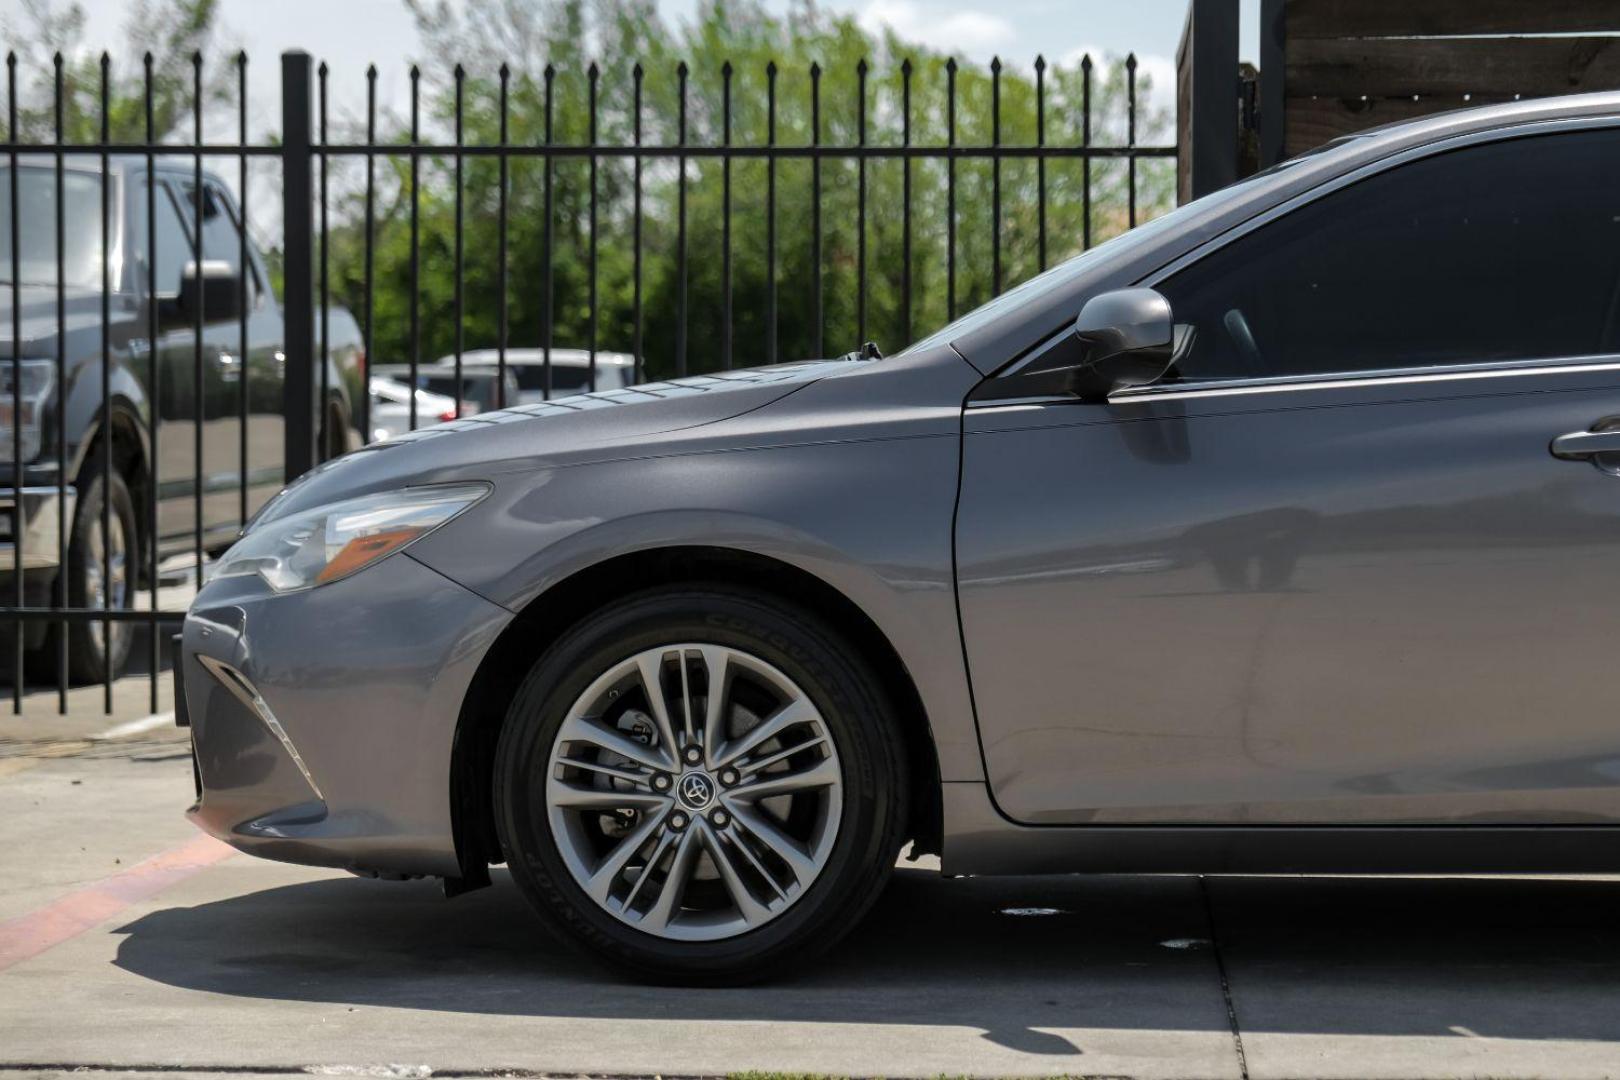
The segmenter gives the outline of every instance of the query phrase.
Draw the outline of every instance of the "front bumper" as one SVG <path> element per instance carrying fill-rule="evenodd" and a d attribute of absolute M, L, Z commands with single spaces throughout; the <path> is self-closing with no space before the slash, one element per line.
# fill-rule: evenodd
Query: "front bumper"
<path fill-rule="evenodd" d="M 16 567 L 18 542 L 20 537 L 24 571 L 56 568 L 59 564 L 58 553 L 60 538 L 65 535 L 66 524 L 72 522 L 76 503 L 76 491 L 72 486 L 50 486 L 0 487 L 0 574 L 14 573 Z"/>
<path fill-rule="evenodd" d="M 399 553 L 352 577 L 313 589 L 277 595 L 256 578 L 215 579 L 200 592 L 183 625 L 176 684 L 192 734 L 200 794 L 188 814 L 200 828 L 246 852 L 274 859 L 368 872 L 458 876 L 450 796 L 452 746 L 463 701 L 480 660 L 512 614 Z"/>

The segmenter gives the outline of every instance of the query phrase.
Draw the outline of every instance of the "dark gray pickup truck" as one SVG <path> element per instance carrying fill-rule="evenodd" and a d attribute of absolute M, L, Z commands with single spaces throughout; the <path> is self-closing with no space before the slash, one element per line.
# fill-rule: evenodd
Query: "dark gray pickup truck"
<path fill-rule="evenodd" d="M 195 257 L 193 231 L 198 201 L 192 164 L 158 162 L 152 171 L 154 216 L 148 218 L 148 173 L 145 158 L 113 158 L 109 170 L 108 250 L 103 253 L 100 161 L 69 158 L 61 177 L 63 243 L 57 252 L 57 173 L 53 162 L 0 168 L 0 603 L 13 604 L 17 538 L 22 537 L 25 605 L 128 608 L 158 559 L 192 550 L 197 532 L 196 494 L 200 485 L 202 549 L 226 547 L 248 515 L 283 485 L 283 321 L 263 259 L 250 240 L 243 265 L 238 205 L 222 180 L 206 171 L 201 180 L 201 267 Z M 364 356 L 346 313 L 327 353 L 330 393 L 322 420 L 329 455 L 359 444 L 350 397 L 363 382 Z M 129 652 L 130 624 L 115 623 L 109 640 L 98 620 L 69 624 L 69 668 L 74 680 L 97 680 L 120 670 Z M 36 622 L 25 629 L 31 667 L 55 669 L 54 625 Z M 14 385 L 21 379 L 21 473 L 13 451 Z M 109 397 L 102 390 L 104 269 L 109 285 L 106 345 Z M 203 310 L 201 386 L 196 376 L 198 302 Z M 14 241 L 9 211 L 13 183 L 17 185 L 18 237 Z M 111 440 L 111 474 L 105 472 L 103 440 Z M 241 456 L 243 392 L 247 459 Z M 246 349 L 242 348 L 244 277 Z M 102 503 L 111 503 L 104 529 Z"/>

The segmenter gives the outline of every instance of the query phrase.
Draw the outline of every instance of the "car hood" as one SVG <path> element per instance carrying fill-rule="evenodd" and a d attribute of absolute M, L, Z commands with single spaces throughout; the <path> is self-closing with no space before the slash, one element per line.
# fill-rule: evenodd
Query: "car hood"
<path fill-rule="evenodd" d="M 552 400 L 484 413 L 411 432 L 339 457 L 307 473 L 266 504 L 249 527 L 343 499 L 406 486 L 493 478 L 501 473 L 600 460 L 630 454 L 668 434 L 724 421 L 760 408 L 860 361 L 832 360 L 786 364 L 698 376 Z"/>

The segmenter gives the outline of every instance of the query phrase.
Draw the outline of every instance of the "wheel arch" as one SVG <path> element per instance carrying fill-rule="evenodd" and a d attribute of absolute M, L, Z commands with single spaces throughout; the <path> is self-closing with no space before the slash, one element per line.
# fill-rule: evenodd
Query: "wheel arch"
<path fill-rule="evenodd" d="M 451 807 L 455 846 L 466 885 L 487 881 L 487 865 L 501 860 L 490 797 L 495 747 L 509 704 L 536 656 L 590 611 L 629 594 L 661 585 L 700 582 L 740 586 L 801 604 L 836 625 L 869 660 L 899 719 L 912 780 L 907 831 L 918 852 L 938 853 L 942 828 L 940 768 L 931 727 L 916 683 L 889 639 L 867 613 L 836 588 L 810 572 L 776 558 L 739 549 L 707 546 L 677 546 L 642 550 L 620 555 L 579 570 L 529 601 L 487 650 L 464 698 L 452 747 L 450 778 Z"/>
<path fill-rule="evenodd" d="M 124 480 L 135 508 L 135 530 L 137 553 L 137 579 L 149 562 L 148 544 L 155 543 L 147 516 L 150 500 L 154 499 L 156 479 L 151 463 L 150 446 L 146 425 L 135 402 L 119 394 L 114 398 L 110 409 L 105 413 L 98 412 L 93 425 L 79 443 L 70 473 L 74 484 L 82 489 L 87 469 L 102 462 L 102 445 L 111 433 L 111 466 Z"/>
<path fill-rule="evenodd" d="M 77 480 L 89 465 L 100 460 L 102 440 L 111 432 L 113 443 L 113 465 L 129 480 L 143 478 L 148 471 L 147 465 L 150 459 L 147 427 L 137 403 L 120 394 L 113 398 L 110 409 L 103 411 L 99 409 L 84 436 L 78 442 L 69 473 Z"/>

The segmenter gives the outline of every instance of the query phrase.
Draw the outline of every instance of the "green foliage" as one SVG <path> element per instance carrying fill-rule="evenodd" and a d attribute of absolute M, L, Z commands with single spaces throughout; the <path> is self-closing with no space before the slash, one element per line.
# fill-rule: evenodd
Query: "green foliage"
<path fill-rule="evenodd" d="M 811 160 L 785 156 L 775 162 L 775 271 L 767 260 L 769 161 L 688 156 L 685 168 L 685 291 L 681 287 L 681 170 L 671 157 L 648 157 L 642 169 L 640 282 L 646 368 L 652 377 L 722 367 L 728 324 L 735 367 L 772 360 L 769 314 L 774 281 L 778 360 L 848 351 L 870 337 L 891 352 L 1040 270 L 1039 167 L 1030 157 L 1000 164 L 1000 217 L 995 216 L 995 167 L 987 157 L 867 159 L 864 234 L 860 227 L 861 166 L 851 157 L 821 161 L 820 261 L 816 260 Z M 939 147 L 948 141 L 948 65 L 956 67 L 955 142 L 964 147 L 989 145 L 993 136 L 992 73 L 887 35 L 875 39 L 849 18 L 802 3 L 777 16 L 757 0 L 708 0 L 690 24 L 668 26 L 648 0 L 472 0 L 457 6 L 408 0 L 433 63 L 422 70 L 424 137 L 454 138 L 455 60 L 465 59 L 462 132 L 467 145 L 499 142 L 499 59 L 540 57 L 549 62 L 553 142 L 580 145 L 591 141 L 590 65 L 597 60 L 597 141 L 626 147 L 635 141 L 635 64 L 642 69 L 642 137 L 645 145 L 675 145 L 681 125 L 681 63 L 686 63 L 686 142 L 711 147 L 725 140 L 725 65 L 730 64 L 730 140 L 736 146 L 762 146 L 769 136 L 768 92 L 775 63 L 776 144 L 793 148 L 812 142 L 812 65 L 819 65 L 820 143 L 851 147 L 859 140 L 859 65 L 866 62 L 866 142 L 898 148 L 905 137 L 902 95 L 910 62 L 910 144 Z M 585 348 L 592 340 L 591 162 L 580 156 L 555 159 L 550 171 L 552 212 L 547 229 L 547 165 L 538 157 L 511 160 L 508 187 L 508 344 L 529 347 L 543 343 L 546 252 L 551 250 L 553 344 Z M 630 157 L 601 155 L 596 161 L 595 342 L 601 348 L 630 352 L 636 339 L 635 166 Z M 420 357 L 429 361 L 455 348 L 455 190 L 453 158 L 426 154 L 417 159 Z M 377 363 L 410 359 L 410 161 L 402 155 L 378 159 L 373 352 Z M 500 166 L 493 157 L 463 156 L 463 343 L 466 348 L 493 346 L 499 338 L 498 217 Z M 335 201 L 330 260 L 334 296 L 360 312 L 364 299 L 364 197 L 350 169 Z M 1083 161 L 1053 158 L 1045 164 L 1047 266 L 1083 250 Z M 1045 69 L 1045 142 L 1081 144 L 1085 76 L 1077 65 Z M 544 71 L 514 63 L 509 85 L 508 138 L 514 144 L 545 142 L 548 81 Z M 1091 165 L 1093 243 L 1127 228 L 1129 168 L 1122 159 L 1099 159 Z M 1092 140 L 1099 147 L 1125 144 L 1126 66 L 1100 60 L 1092 76 Z M 1029 146 L 1037 141 L 1035 72 L 1007 67 L 999 77 L 1001 143 Z M 1157 158 L 1138 162 L 1138 219 L 1153 217 L 1173 203 L 1173 163 Z M 1138 114 L 1139 143 L 1169 142 L 1168 115 L 1143 107 Z M 948 172 L 955 170 L 955 276 L 947 264 Z M 727 172 L 730 189 L 730 319 L 725 316 Z M 910 173 L 909 304 L 904 261 L 907 169 Z M 676 339 L 683 303 L 689 328 L 684 366 Z M 859 299 L 863 234 L 866 290 L 864 327 Z"/>
<path fill-rule="evenodd" d="M 507 176 L 506 300 L 510 346 L 540 346 L 549 320 L 554 345 L 605 349 L 634 352 L 639 298 L 642 354 L 651 377 L 848 351 L 870 337 L 892 352 L 1033 274 L 1129 226 L 1129 167 L 1123 159 L 1009 158 L 998 166 L 974 153 L 997 135 L 1005 146 L 1037 143 L 1036 72 L 1013 64 L 995 74 L 798 0 L 779 15 L 759 0 L 704 0 L 692 21 L 670 26 L 648 0 L 402 0 L 417 23 L 429 61 L 422 70 L 422 142 L 453 142 L 457 62 L 464 63 L 462 138 L 470 146 L 500 141 L 499 63 L 510 59 L 508 138 L 514 145 L 546 142 L 549 87 L 551 142 L 575 146 L 591 142 L 591 64 L 597 63 L 596 139 L 602 145 L 643 144 L 668 148 L 680 140 L 683 99 L 686 145 L 713 148 L 726 140 L 728 65 L 730 142 L 759 148 L 771 137 L 769 91 L 774 86 L 776 145 L 852 147 L 861 139 L 860 68 L 865 63 L 865 141 L 889 148 L 912 147 L 942 147 L 953 138 L 950 84 L 954 73 L 954 141 L 964 155 L 827 159 L 687 156 L 684 173 L 670 154 L 648 155 L 641 167 L 638 276 L 635 160 L 622 154 L 597 156 L 594 233 L 589 156 L 513 158 Z M 426 153 L 415 159 L 419 258 L 412 286 L 411 158 L 395 153 L 375 159 L 373 358 L 379 363 L 443 356 L 456 348 L 456 188 L 453 157 Z M 200 56 L 205 121 L 235 118 L 237 59 L 218 42 L 218 0 L 135 0 L 124 25 L 127 45 L 108 70 L 108 129 L 113 141 L 145 138 L 143 52 L 153 56 L 153 128 L 159 142 L 193 137 L 193 56 Z M 0 18 L 24 81 L 19 127 L 28 141 L 54 138 L 52 56 L 63 56 L 63 125 L 66 141 L 94 142 L 102 125 L 100 60 L 81 48 L 85 16 L 78 0 L 23 0 L 17 12 Z M 500 163 L 488 155 L 462 157 L 462 344 L 470 349 L 498 343 L 502 300 L 499 253 Z M 367 228 L 362 164 L 335 154 L 330 163 L 328 264 L 332 299 L 364 314 Z M 1075 63 L 1044 69 L 1044 142 L 1074 147 L 1083 143 L 1087 74 Z M 1091 144 L 1121 147 L 1127 140 L 1127 71 L 1118 58 L 1099 58 L 1090 76 Z M 1173 162 L 1162 158 L 1137 162 L 1137 220 L 1147 220 L 1173 204 Z M 1143 106 L 1137 114 L 1136 139 L 1145 146 L 1171 142 L 1169 114 Z M 364 139 L 354 102 L 333 102 L 333 140 Z M 410 140 L 406 122 L 384 114 L 378 139 L 403 145 Z M 273 279 L 280 282 L 279 250 L 268 244 Z M 684 362 L 677 338 L 683 313 L 687 329 Z M 819 93 L 819 131 L 813 131 L 812 95 Z M 413 348 L 411 305 L 415 295 L 419 329 Z M 1039 178 L 1044 171 L 1045 214 L 1039 213 Z M 726 304 L 728 218 L 730 309 Z M 634 107 L 639 65 L 642 108 Z"/>
<path fill-rule="evenodd" d="M 144 55 L 152 55 L 152 135 L 156 141 L 194 134 L 194 81 L 200 77 L 203 109 L 236 102 L 235 56 L 226 57 L 215 36 L 219 0 L 134 0 L 123 23 L 124 49 L 107 63 L 107 135 L 112 142 L 143 140 L 146 136 Z M 102 136 L 102 59 L 81 48 L 86 15 L 78 0 L 59 5 L 51 0 L 22 0 L 19 11 L 6 17 L 0 25 L 17 56 L 20 77 L 25 79 L 18 119 L 23 139 L 45 143 L 55 137 L 53 58 L 62 58 L 62 134 L 66 142 L 94 142 Z M 193 57 L 207 58 L 199 70 L 193 67 Z"/>

